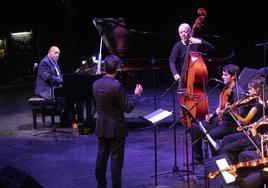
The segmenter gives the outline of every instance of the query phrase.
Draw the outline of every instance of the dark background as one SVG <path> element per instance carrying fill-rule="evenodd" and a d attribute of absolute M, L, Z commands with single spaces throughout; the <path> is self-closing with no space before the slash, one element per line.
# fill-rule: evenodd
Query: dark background
<path fill-rule="evenodd" d="M 150 32 L 155 33 L 161 33 L 161 37 L 166 34 L 173 34 L 177 37 L 177 28 L 180 23 L 186 22 L 192 25 L 198 16 L 197 9 L 201 7 L 205 8 L 207 12 L 206 21 L 200 31 L 200 35 L 218 47 L 213 57 L 219 61 L 230 54 L 233 48 L 234 54 L 232 62 L 239 65 L 241 68 L 246 67 L 259 68 L 265 65 L 264 58 L 264 50 L 263 46 L 255 47 L 256 44 L 261 43 L 268 42 L 267 27 L 267 11 L 264 2 L 226 1 L 165 1 L 157 2 L 135 1 L 101 1 L 71 0 L 23 0 L 19 1 L 11 0 L 7 1 L 2 1 L 0 15 L 1 18 L 0 37 L 6 39 L 6 56 L 0 63 L 1 72 L 0 83 L 4 84 L 15 81 L 17 77 L 21 77 L 25 75 L 30 74 L 33 63 L 38 62 L 47 52 L 48 48 L 52 45 L 56 45 L 60 47 L 61 51 L 60 64 L 64 72 L 68 72 L 73 71 L 80 66 L 82 60 L 89 58 L 94 54 L 98 53 L 100 37 L 92 21 L 93 18 L 108 18 L 119 17 L 124 18 L 128 27 L 140 31 L 145 31 L 149 33 L 143 33 L 144 41 L 141 41 L 140 47 L 133 58 L 146 58 L 141 52 L 141 57 L 136 57 L 139 53 L 149 37 Z M 33 30 L 33 37 L 30 48 L 30 57 L 26 60 L 17 59 L 15 61 L 13 55 L 16 49 L 12 48 L 12 41 L 10 38 L 10 32 L 24 31 L 25 30 Z M 168 58 L 171 49 L 176 39 L 169 41 L 147 55 L 157 56 L 159 51 L 163 51 L 160 58 Z M 225 41 L 226 44 L 217 46 L 218 41 Z M 108 53 L 104 46 L 104 54 Z"/>

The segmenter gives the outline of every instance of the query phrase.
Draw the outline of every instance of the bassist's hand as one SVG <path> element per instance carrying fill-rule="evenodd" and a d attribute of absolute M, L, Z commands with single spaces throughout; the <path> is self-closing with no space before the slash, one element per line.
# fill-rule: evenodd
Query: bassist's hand
<path fill-rule="evenodd" d="M 175 74 L 174 77 L 174 78 L 176 81 L 180 81 L 181 79 L 181 78 L 179 74 Z"/>
<path fill-rule="evenodd" d="M 206 121 L 209 122 L 210 122 L 210 121 L 213 116 L 213 114 L 207 114 L 205 118 Z"/>

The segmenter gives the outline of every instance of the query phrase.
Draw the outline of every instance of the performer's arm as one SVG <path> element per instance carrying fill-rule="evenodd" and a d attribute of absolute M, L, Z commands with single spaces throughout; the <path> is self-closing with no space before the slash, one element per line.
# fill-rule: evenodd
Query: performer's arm
<path fill-rule="evenodd" d="M 231 113 L 242 123 L 246 125 L 250 123 L 250 122 L 254 117 L 257 113 L 258 111 L 259 110 L 255 107 L 252 107 L 248 114 L 244 118 L 239 115 L 232 109 L 231 108 Z"/>
<path fill-rule="evenodd" d="M 179 47 L 177 43 L 176 43 L 173 48 L 171 54 L 169 58 L 169 61 L 170 69 L 175 80 L 180 80 L 181 78 L 179 72 L 177 63 L 178 59 L 177 60 L 178 56 L 177 58 L 179 52 L 177 51 L 179 51 Z"/>

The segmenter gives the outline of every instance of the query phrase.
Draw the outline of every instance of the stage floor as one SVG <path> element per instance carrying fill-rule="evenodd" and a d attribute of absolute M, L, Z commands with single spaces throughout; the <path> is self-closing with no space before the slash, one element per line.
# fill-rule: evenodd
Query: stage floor
<path fill-rule="evenodd" d="M 97 139 L 94 134 L 84 135 L 80 135 L 76 129 L 68 128 L 56 128 L 56 130 L 66 131 L 70 133 L 52 132 L 53 128 L 46 126 L 41 126 L 37 130 L 33 130 L 31 109 L 27 101 L 32 96 L 32 88 L 29 86 L 15 87 L 1 90 L 0 99 L 0 165 L 1 169 L 8 165 L 22 171 L 26 174 L 30 176 L 43 186 L 53 188 L 96 187 L 95 172 L 94 174 L 97 144 Z M 182 173 L 174 172 L 174 167 L 178 167 L 179 170 L 186 170 L 186 158 L 188 150 L 189 161 L 191 158 L 191 147 L 186 148 L 185 129 L 178 121 L 176 124 L 176 130 L 172 125 L 179 117 L 179 106 L 177 103 L 177 95 L 176 91 L 170 91 L 164 96 L 160 97 L 166 90 L 168 86 L 159 88 L 154 91 L 150 88 L 144 88 L 144 93 L 139 104 L 134 111 L 126 115 L 127 122 L 129 129 L 129 135 L 127 139 L 125 157 L 125 162 L 123 170 L 123 187 L 131 188 L 146 187 L 155 187 L 156 183 L 159 187 L 187 187 L 187 173 Z M 175 116 L 171 116 L 165 119 L 155 128 L 142 121 L 138 116 L 144 116 L 160 108 L 170 111 L 175 111 Z M 195 168 L 195 173 L 189 173 L 189 187 L 204 187 L 205 178 L 204 165 L 197 165 Z M 210 111 L 214 111 L 218 99 L 217 95 L 220 90 L 217 89 L 209 93 L 209 99 Z M 110 172 L 110 167 L 107 172 L 108 187 L 111 187 Z M 176 136 L 176 151 L 174 148 L 174 136 Z M 157 155 L 157 166 L 155 166 L 155 152 Z M 188 143 L 190 146 L 190 134 L 188 134 Z M 155 177 L 155 172 L 160 173 Z M 38 124 L 41 125 L 41 117 Z M 155 141 L 155 130 L 157 143 Z M 188 167 L 192 170 L 191 166 Z"/>

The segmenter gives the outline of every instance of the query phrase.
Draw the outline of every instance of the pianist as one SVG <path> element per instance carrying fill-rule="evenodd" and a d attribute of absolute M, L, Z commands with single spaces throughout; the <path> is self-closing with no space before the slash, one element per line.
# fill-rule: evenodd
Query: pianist
<path fill-rule="evenodd" d="M 54 89 L 60 87 L 63 82 L 62 75 L 59 67 L 57 63 L 58 60 L 60 55 L 60 51 L 58 47 L 54 46 L 51 46 L 49 50 L 47 55 L 41 60 L 38 67 L 38 71 L 36 80 L 35 95 L 41 97 L 45 99 L 52 99 L 54 91 Z"/>

